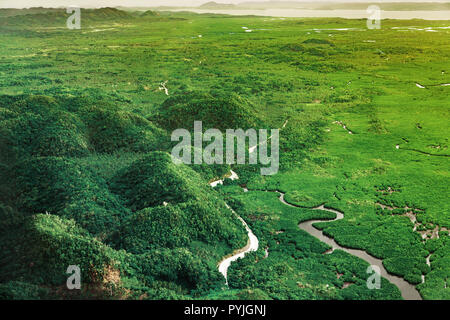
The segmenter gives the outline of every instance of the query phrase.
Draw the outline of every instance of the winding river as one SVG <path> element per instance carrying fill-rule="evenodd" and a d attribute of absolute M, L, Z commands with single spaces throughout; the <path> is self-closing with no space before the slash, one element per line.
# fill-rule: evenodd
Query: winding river
<path fill-rule="evenodd" d="M 242 223 L 246 229 L 249 238 L 246 246 L 243 248 L 236 251 L 231 255 L 227 257 L 220 261 L 218 266 L 219 272 L 223 274 L 226 280 L 226 284 L 228 287 L 227 271 L 232 262 L 238 259 L 244 258 L 245 254 L 249 252 L 258 250 L 259 242 L 257 238 L 253 233 L 244 220 L 238 215 L 238 218 Z M 234 212 L 234 210 L 230 209 Z"/>
<path fill-rule="evenodd" d="M 258 238 L 254 235 L 252 231 L 248 226 L 246 222 L 230 207 L 226 203 L 226 205 L 238 218 L 246 229 L 248 236 L 248 241 L 246 246 L 234 252 L 230 255 L 223 258 L 218 264 L 218 268 L 219 272 L 223 275 L 226 281 L 226 285 L 228 286 L 227 272 L 231 262 L 235 261 L 244 257 L 246 253 L 258 250 L 259 244 Z M 210 183 L 210 186 L 213 187 L 217 186 L 219 184 L 223 184 L 223 180 L 217 180 Z M 232 180 L 238 179 L 238 175 L 233 171 L 231 169 L 230 173 L 232 174 L 228 177 Z"/>
<path fill-rule="evenodd" d="M 352 249 L 341 246 L 332 238 L 327 236 L 320 230 L 316 228 L 312 225 L 318 222 L 328 222 L 340 220 L 344 218 L 344 214 L 336 209 L 328 208 L 324 204 L 310 209 L 327 211 L 336 214 L 336 218 L 331 220 L 330 219 L 310 220 L 302 222 L 298 225 L 300 229 L 305 231 L 333 248 L 326 253 L 330 253 L 337 249 L 344 251 L 354 256 L 361 258 L 371 265 L 378 266 L 382 277 L 383 277 L 393 284 L 397 286 L 404 300 L 423 300 L 414 285 L 410 284 L 402 278 L 388 273 L 383 265 L 382 260 L 374 257 L 362 250 L 356 249 Z M 227 205 L 238 217 L 246 229 L 249 237 L 247 245 L 221 260 L 218 265 L 219 272 L 223 274 L 226 280 L 228 286 L 227 275 L 227 270 L 232 262 L 244 257 L 246 253 L 258 250 L 258 240 L 244 220 L 239 216 Z M 269 191 L 279 193 L 279 200 L 284 204 L 291 207 L 306 208 L 289 203 L 285 200 L 285 193 L 278 191 Z M 223 183 L 223 180 L 218 180 L 209 184 L 213 187 L 220 183 Z M 231 171 L 231 179 L 238 179 L 237 174 Z M 245 193 L 249 189 L 243 188 Z"/>
<path fill-rule="evenodd" d="M 317 220 L 310 220 L 299 223 L 299 228 L 307 232 L 321 241 L 324 242 L 332 247 L 331 252 L 337 249 L 344 251 L 352 255 L 360 258 L 372 265 L 378 266 L 380 269 L 381 276 L 397 286 L 401 293 L 402 297 L 406 300 L 422 300 L 422 298 L 414 285 L 410 284 L 402 278 L 388 273 L 383 265 L 382 260 L 374 257 L 362 250 L 356 249 L 352 249 L 341 246 L 332 238 L 327 236 L 320 230 L 315 228 L 312 224 L 319 222 L 328 222 L 340 220 L 344 218 L 344 214 L 341 212 L 321 205 L 311 209 L 314 210 L 323 210 L 336 214 L 336 218 L 332 220 L 327 219 Z M 281 192 L 275 191 L 280 195 L 279 199 L 284 204 L 293 207 L 302 207 L 288 203 L 284 198 L 285 194 Z"/>

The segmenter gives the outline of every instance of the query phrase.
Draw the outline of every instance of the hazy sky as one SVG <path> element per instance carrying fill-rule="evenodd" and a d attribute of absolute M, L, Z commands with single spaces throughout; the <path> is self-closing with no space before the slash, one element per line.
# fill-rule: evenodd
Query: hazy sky
<path fill-rule="evenodd" d="M 11 7 L 15 8 L 24 7 L 35 7 L 39 6 L 48 7 L 53 7 L 73 5 L 77 5 L 83 7 L 93 7 L 116 6 L 158 6 L 162 5 L 179 6 L 197 6 L 211 0 L 58 0 L 0 0 L 0 7 L 4 8 Z M 450 0 L 383 0 L 379 1 L 361 0 L 320 0 L 326 2 L 374 2 L 372 3 L 381 2 L 449 2 Z M 265 1 L 263 0 L 214 0 L 215 2 L 226 3 L 238 3 L 254 1 Z M 303 0 L 306 2 L 312 2 L 315 0 Z"/>

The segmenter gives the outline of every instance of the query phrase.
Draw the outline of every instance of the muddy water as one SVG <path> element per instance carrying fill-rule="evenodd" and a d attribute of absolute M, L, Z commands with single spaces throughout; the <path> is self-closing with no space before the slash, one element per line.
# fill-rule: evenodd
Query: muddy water
<path fill-rule="evenodd" d="M 299 228 L 307 232 L 321 241 L 331 246 L 333 250 L 339 249 L 364 260 L 371 265 L 375 265 L 379 267 L 381 272 L 381 276 L 383 277 L 399 288 L 402 296 L 405 300 L 422 300 L 422 298 L 414 286 L 405 281 L 403 278 L 389 274 L 382 264 L 382 260 L 374 257 L 362 250 L 352 249 L 340 246 L 334 239 L 327 236 L 320 230 L 313 227 L 314 223 L 327 221 L 327 222 L 340 220 L 344 218 L 344 214 L 336 210 L 324 207 L 322 204 L 321 206 L 311 209 L 316 210 L 322 210 L 334 213 L 336 214 L 336 218 L 332 220 L 312 220 L 303 222 L 299 224 Z M 284 193 L 278 192 L 280 195 L 279 200 L 286 205 L 294 207 L 299 207 L 286 202 L 284 198 Z"/>

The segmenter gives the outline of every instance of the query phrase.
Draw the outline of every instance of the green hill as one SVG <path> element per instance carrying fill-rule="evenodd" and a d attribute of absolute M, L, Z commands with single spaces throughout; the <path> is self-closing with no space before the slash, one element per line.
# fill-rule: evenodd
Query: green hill
<path fill-rule="evenodd" d="M 253 128 L 260 128 L 262 123 L 256 112 L 257 108 L 247 99 L 236 94 L 227 94 L 219 91 L 207 92 L 196 91 L 194 92 L 182 93 L 168 98 L 161 106 L 159 114 L 156 116 L 156 120 L 160 125 L 168 130 L 173 130 L 181 128 L 193 131 L 194 121 L 203 121 L 203 129 L 215 128 L 224 131 L 231 128 L 240 128 L 244 129 Z"/>
<path fill-rule="evenodd" d="M 0 16 L 5 16 L 0 21 L 0 25 L 5 26 L 27 25 L 52 26 L 56 26 L 65 27 L 67 18 L 71 15 L 66 12 L 66 9 L 54 9 L 33 8 L 29 9 L 25 9 L 20 11 L 13 11 L 9 9 L 0 9 Z M 91 9 L 87 9 L 81 8 L 81 19 L 83 25 L 88 25 L 100 22 L 120 22 L 126 20 L 132 19 L 133 15 L 127 12 L 114 8 L 110 8 Z"/>
<path fill-rule="evenodd" d="M 94 106 L 82 109 L 80 112 L 87 126 L 87 133 L 91 146 L 96 152 L 103 153 L 109 153 L 120 150 L 124 151 L 145 152 L 160 149 L 168 148 L 168 138 L 164 131 L 158 128 L 149 121 L 141 116 L 127 111 L 113 110 Z"/>
<path fill-rule="evenodd" d="M 175 165 L 168 153 L 151 150 L 168 148 L 167 133 L 139 114 L 125 109 L 126 99 L 88 90 L 83 93 L 73 92 L 53 96 L 39 95 L 0 96 L 0 275 L 0 298 L 13 299 L 56 298 L 119 297 L 126 292 L 127 283 L 141 283 L 140 287 L 132 292 L 155 298 L 179 298 L 191 292 L 223 285 L 223 278 L 215 265 L 220 258 L 234 249 L 244 246 L 247 240 L 246 233 L 240 222 L 207 183 L 207 179 L 224 174 L 225 167 L 194 167 L 199 173 L 184 165 Z M 80 265 L 85 289 L 75 294 L 63 288 L 67 277 L 66 270 L 68 265 Z M 149 268 L 146 261 L 153 261 Z"/>
<path fill-rule="evenodd" d="M 140 248 L 156 245 L 168 245 L 174 247 L 187 244 L 193 241 L 202 241 L 208 243 L 218 243 L 220 239 L 233 247 L 245 242 L 245 233 L 240 223 L 225 204 L 195 171 L 187 166 L 174 164 L 169 154 L 161 152 L 153 152 L 119 172 L 110 184 L 110 189 L 121 197 L 128 208 L 138 212 L 130 218 L 120 233 L 126 248 L 133 250 L 134 246 L 129 244 L 137 241 Z"/>
<path fill-rule="evenodd" d="M 0 137 L 0 160 L 7 162 L 13 162 L 28 156 L 87 156 L 89 152 L 106 153 L 113 153 L 118 151 L 145 152 L 168 148 L 169 144 L 167 133 L 140 115 L 123 110 L 115 104 L 110 102 L 109 105 L 102 105 L 101 101 L 93 102 L 82 98 L 76 99 L 69 99 L 65 97 L 57 97 L 26 95 L 17 97 L 5 96 L 0 97 Z M 110 139 L 113 135 L 115 139 Z"/>
<path fill-rule="evenodd" d="M 201 9 L 232 9 L 236 7 L 236 5 L 232 4 L 228 4 L 213 2 L 215 1 L 210 1 L 199 6 L 198 8 Z"/>

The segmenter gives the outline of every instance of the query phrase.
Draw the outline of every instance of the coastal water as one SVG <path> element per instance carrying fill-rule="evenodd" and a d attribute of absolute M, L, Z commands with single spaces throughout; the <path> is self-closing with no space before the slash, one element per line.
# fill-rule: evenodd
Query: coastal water
<path fill-rule="evenodd" d="M 187 8 L 183 9 L 174 9 L 169 11 L 188 11 L 198 13 L 210 13 L 236 15 L 251 15 L 277 17 L 335 17 L 353 19 L 366 19 L 370 15 L 364 10 L 321 10 L 287 9 L 274 9 L 252 10 L 222 10 L 206 9 Z M 381 11 L 381 19 L 402 19 L 407 20 L 412 19 L 435 20 L 450 20 L 450 11 Z"/>

